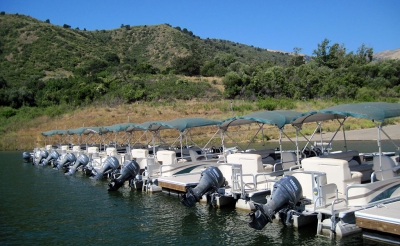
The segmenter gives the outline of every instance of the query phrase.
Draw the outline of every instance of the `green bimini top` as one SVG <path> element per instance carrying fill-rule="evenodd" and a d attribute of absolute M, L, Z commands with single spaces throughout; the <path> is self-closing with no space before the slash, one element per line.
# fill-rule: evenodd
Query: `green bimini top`
<path fill-rule="evenodd" d="M 42 132 L 42 135 L 48 137 L 46 136 L 61 135 L 65 135 L 67 134 L 67 130 L 49 130 L 51 131 Z"/>
<path fill-rule="evenodd" d="M 181 132 L 186 131 L 184 130 L 197 127 L 212 126 L 217 126 L 221 121 L 216 120 L 212 120 L 204 118 L 179 118 L 174 120 L 166 121 L 158 121 L 146 122 L 141 125 L 151 131 L 156 131 L 166 129 L 176 129 Z"/>
<path fill-rule="evenodd" d="M 67 134 L 70 135 L 74 135 L 74 134 L 78 135 L 82 135 L 82 134 L 86 135 L 94 133 L 99 133 L 100 131 L 100 127 L 83 127 L 79 128 L 71 129 L 67 130 Z"/>
<path fill-rule="evenodd" d="M 276 126 L 281 130 L 285 125 L 290 123 L 293 119 L 302 114 L 296 111 L 286 110 L 276 110 L 274 111 L 260 111 L 241 116 L 234 117 L 223 120 L 219 125 L 220 128 L 226 130 L 230 126 L 235 126 L 253 123 L 260 123 L 272 125 Z"/>
<path fill-rule="evenodd" d="M 127 131 L 128 127 L 129 128 L 133 129 L 131 130 L 132 132 L 134 128 L 140 128 L 139 125 L 132 123 L 123 123 L 121 124 L 117 124 L 109 126 L 105 126 L 101 127 L 101 130 L 103 133 L 108 132 L 120 132 Z M 144 130 L 144 128 L 141 128 L 141 130 Z"/>
<path fill-rule="evenodd" d="M 374 121 L 382 122 L 386 119 L 400 116 L 400 103 L 371 102 L 364 102 L 366 103 L 343 104 L 330 107 L 320 110 L 307 112 L 300 115 L 292 120 L 291 125 L 300 125 L 304 123 L 311 122 L 324 121 L 334 119 L 343 119 L 349 117 L 359 118 L 364 119 L 368 119 Z"/>

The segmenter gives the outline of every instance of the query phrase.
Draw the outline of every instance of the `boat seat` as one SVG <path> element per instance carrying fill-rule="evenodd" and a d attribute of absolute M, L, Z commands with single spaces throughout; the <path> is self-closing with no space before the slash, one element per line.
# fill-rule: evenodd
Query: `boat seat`
<path fill-rule="evenodd" d="M 99 157 L 99 148 L 97 147 L 88 147 L 87 153 L 93 157 Z"/>
<path fill-rule="evenodd" d="M 348 161 L 349 165 L 349 166 L 353 166 L 362 164 L 361 159 L 359 155 L 359 152 L 357 151 L 351 150 L 353 151 L 337 152 L 319 156 L 321 158 L 327 158 L 340 159 Z"/>
<path fill-rule="evenodd" d="M 291 167 L 296 165 L 297 163 L 297 157 L 295 153 L 293 152 L 282 152 L 281 155 L 282 163 L 282 167 L 281 169 L 285 170 L 289 170 Z M 278 170 L 280 169 L 275 169 Z"/>
<path fill-rule="evenodd" d="M 148 158 L 149 154 L 149 150 L 147 149 L 132 149 L 131 152 L 131 158 L 137 162 L 142 170 L 144 170 L 150 163 L 153 164 L 154 164 L 154 159 L 150 158 L 152 161 L 149 162 Z"/>
<path fill-rule="evenodd" d="M 69 148 L 69 146 L 67 145 L 62 145 L 61 148 L 61 154 L 63 154 L 67 153 L 67 151 Z"/>
<path fill-rule="evenodd" d="M 275 149 L 265 149 L 261 150 L 255 150 L 247 152 L 243 152 L 243 154 L 259 154 L 261 157 L 262 163 L 266 166 L 269 164 L 274 165 L 276 161 L 276 158 Z"/>
<path fill-rule="evenodd" d="M 339 159 L 329 158 L 310 157 L 302 160 L 302 166 L 305 171 L 316 171 L 326 173 L 327 184 L 332 183 L 336 184 L 339 194 L 346 195 L 346 186 L 353 184 L 360 184 L 361 182 L 362 173 L 358 172 L 351 172 L 350 170 L 348 161 Z"/>
<path fill-rule="evenodd" d="M 350 171 L 357 172 L 359 172 L 363 174 L 361 182 L 369 181 L 371 176 L 371 174 L 373 171 L 373 164 L 371 163 L 362 163 L 361 158 L 358 151 L 352 151 L 339 152 L 331 153 L 326 155 L 318 156 L 321 158 L 331 158 L 344 160 L 348 161 L 349 165 Z"/>
<path fill-rule="evenodd" d="M 227 156 L 227 162 L 231 164 L 241 164 L 242 168 L 242 174 L 243 174 L 242 178 L 244 183 L 246 183 L 246 188 L 250 187 L 255 188 L 256 184 L 256 182 L 254 176 L 258 173 L 262 173 L 267 172 L 261 160 L 261 156 L 257 154 L 241 153 L 235 153 Z"/>
<path fill-rule="evenodd" d="M 192 162 L 203 160 L 206 160 L 206 156 L 204 155 L 200 155 L 194 150 L 189 150 L 189 154 Z"/>
<path fill-rule="evenodd" d="M 373 168 L 376 173 L 375 178 L 378 180 L 383 180 L 400 176 L 400 165 L 396 165 L 396 164 L 392 158 L 388 156 L 382 155 L 381 158 L 381 167 L 380 165 L 380 157 L 378 156 L 374 156 L 373 161 L 374 168 Z"/>
<path fill-rule="evenodd" d="M 175 163 L 176 155 L 175 151 L 167 150 L 160 150 L 156 152 L 157 157 L 157 161 L 161 164 L 173 164 Z"/>
<path fill-rule="evenodd" d="M 117 149 L 114 147 L 108 147 L 106 150 L 106 155 L 109 156 L 118 156 Z"/>

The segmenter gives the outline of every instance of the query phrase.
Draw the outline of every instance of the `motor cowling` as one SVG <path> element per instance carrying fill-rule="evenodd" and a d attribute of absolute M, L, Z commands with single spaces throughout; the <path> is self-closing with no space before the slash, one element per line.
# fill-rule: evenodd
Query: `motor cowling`
<path fill-rule="evenodd" d="M 58 159 L 60 155 L 59 154 L 56 150 L 52 150 L 46 159 L 45 158 L 42 162 L 43 165 L 47 165 L 50 161 L 56 160 Z"/>
<path fill-rule="evenodd" d="M 266 205 L 256 203 L 252 203 L 257 210 L 249 213 L 250 219 L 249 226 L 255 229 L 260 230 L 265 227 L 265 225 L 272 221 L 273 217 L 276 213 L 282 209 L 287 208 L 294 208 L 297 203 L 299 202 L 303 195 L 301 185 L 295 177 L 291 176 L 285 176 L 274 184 L 272 194 L 269 199 Z"/>
<path fill-rule="evenodd" d="M 95 173 L 93 177 L 91 178 L 98 179 L 102 178 L 105 172 L 110 171 L 116 170 L 119 166 L 119 162 L 117 158 L 113 156 L 109 156 L 104 162 L 100 170 L 93 170 Z"/>
<path fill-rule="evenodd" d="M 48 157 L 49 154 L 48 153 L 46 150 L 41 150 L 38 152 L 36 152 L 35 157 L 35 164 L 39 165 L 40 163 L 41 165 L 42 160 Z"/>
<path fill-rule="evenodd" d="M 215 192 L 221 187 L 225 184 L 225 179 L 223 176 L 221 171 L 216 167 L 210 166 L 202 172 L 198 185 L 194 188 L 188 188 L 187 193 L 183 195 L 183 198 L 181 202 L 184 206 L 191 207 L 195 206 L 196 202 L 199 202 L 202 196 L 208 192 Z"/>
<path fill-rule="evenodd" d="M 32 156 L 30 152 L 23 152 L 22 154 L 22 158 L 27 162 L 31 162 L 32 160 Z"/>
<path fill-rule="evenodd" d="M 109 186 L 108 191 L 116 191 L 123 185 L 126 180 L 134 179 L 139 172 L 140 172 L 140 168 L 139 164 L 135 161 L 134 160 L 130 160 L 124 166 L 121 170 L 119 177 L 111 180 L 111 182 L 107 185 Z"/>
<path fill-rule="evenodd" d="M 86 167 L 85 166 L 89 163 L 89 159 L 87 155 L 83 154 L 82 154 L 80 155 L 79 155 L 74 164 L 68 168 L 70 169 L 64 174 L 69 175 L 73 175 L 80 166 Z"/>
<path fill-rule="evenodd" d="M 62 160 L 58 162 L 57 167 L 59 169 L 60 169 L 69 165 L 70 165 L 76 161 L 76 156 L 72 153 L 67 153 L 63 158 Z"/>

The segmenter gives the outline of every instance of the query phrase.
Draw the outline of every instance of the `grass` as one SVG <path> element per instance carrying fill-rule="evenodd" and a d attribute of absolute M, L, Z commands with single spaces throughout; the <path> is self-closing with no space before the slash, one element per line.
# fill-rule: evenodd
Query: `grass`
<path fill-rule="evenodd" d="M 90 126 L 97 127 L 129 122 L 134 123 L 141 123 L 149 121 L 170 120 L 178 118 L 197 117 L 219 120 L 223 120 L 235 116 L 247 114 L 259 110 L 255 103 L 238 100 L 237 101 L 225 100 L 216 101 L 212 102 L 208 101 L 202 101 L 198 100 L 188 101 L 160 102 L 130 104 L 126 104 L 115 107 L 90 106 L 83 108 L 54 117 L 44 116 L 37 117 L 25 122 L 21 125 L 14 126 L 11 131 L 5 132 L 0 140 L 0 150 L 30 150 L 36 147 L 41 147 L 45 145 L 45 139 L 41 134 L 41 132 L 57 129 L 69 129 L 78 128 L 84 126 Z M 245 143 L 249 142 L 258 129 L 258 125 L 254 124 L 232 127 L 229 128 L 230 135 L 237 143 Z M 205 144 L 216 132 L 216 127 L 203 127 L 191 129 L 191 134 L 196 143 Z M 315 101 L 306 103 L 296 101 L 294 111 L 305 112 L 311 109 L 319 109 L 333 105 L 333 103 Z M 346 121 L 345 130 L 353 130 L 374 127 L 374 124 L 368 120 L 350 118 Z M 264 140 L 275 140 L 279 139 L 279 132 L 275 126 L 264 126 Z M 162 138 L 171 143 L 179 136 L 177 131 L 173 130 L 163 130 L 160 134 Z M 335 131 L 339 125 L 334 121 L 324 122 L 322 127 L 324 132 L 328 132 Z M 316 125 L 315 123 L 304 125 L 302 130 L 303 134 L 308 135 L 312 134 Z M 69 143 L 69 138 L 64 138 L 55 137 L 46 140 L 47 145 L 51 139 L 53 144 L 65 143 Z M 295 129 L 291 126 L 287 126 L 284 131 L 291 137 L 295 137 Z M 137 132 L 131 137 L 132 141 L 140 136 L 143 132 Z M 217 139 L 210 143 L 218 147 L 221 143 L 220 139 Z M 125 134 L 120 133 L 116 136 L 120 144 Z M 396 118 L 389 121 L 389 124 L 398 124 L 400 120 Z M 102 136 L 110 141 L 114 140 L 114 135 L 110 136 Z M 263 142 L 261 135 L 255 138 L 255 142 Z M 75 145 L 78 141 L 75 136 L 72 140 Z M 94 141 L 97 139 L 92 137 L 90 141 Z M 230 138 L 225 140 L 230 142 Z"/>

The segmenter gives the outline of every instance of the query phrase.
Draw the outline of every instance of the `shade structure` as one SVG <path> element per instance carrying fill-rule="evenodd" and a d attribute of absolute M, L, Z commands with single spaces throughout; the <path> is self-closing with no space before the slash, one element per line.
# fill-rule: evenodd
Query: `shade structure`
<path fill-rule="evenodd" d="M 273 111 L 260 111 L 241 116 L 233 117 L 222 121 L 219 125 L 220 128 L 226 130 L 231 126 L 243 125 L 245 124 L 256 123 L 256 122 L 265 124 L 274 125 L 280 129 L 284 127 L 285 125 L 290 123 L 293 119 L 301 114 L 301 113 L 295 111 L 287 110 L 277 110 Z"/>
<path fill-rule="evenodd" d="M 400 116 L 400 103 L 373 102 L 365 102 L 363 103 L 347 104 L 343 104 L 330 107 L 321 110 L 311 111 L 302 114 L 296 117 L 292 120 L 291 124 L 296 125 L 300 125 L 304 123 L 322 121 L 333 119 L 343 119 L 349 117 L 351 117 L 363 119 L 367 119 L 378 122 L 382 122 L 386 119 Z"/>
<path fill-rule="evenodd" d="M 153 131 L 157 130 L 170 129 L 176 129 L 181 132 L 186 131 L 184 130 L 197 127 L 212 126 L 217 126 L 221 121 L 217 120 L 213 120 L 204 118 L 177 118 L 179 119 L 175 119 L 168 121 L 160 121 L 146 122 L 141 125 L 145 127 L 148 126 L 148 129 Z"/>

